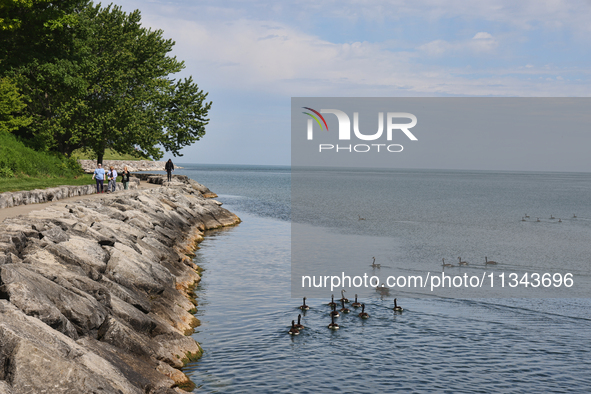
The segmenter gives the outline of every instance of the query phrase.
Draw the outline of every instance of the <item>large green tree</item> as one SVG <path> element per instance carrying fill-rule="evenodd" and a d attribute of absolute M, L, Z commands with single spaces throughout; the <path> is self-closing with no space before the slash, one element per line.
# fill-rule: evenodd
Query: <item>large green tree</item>
<path fill-rule="evenodd" d="M 81 72 L 81 55 L 74 44 L 75 32 L 78 25 L 78 17 L 81 10 L 87 6 L 87 1 L 73 0 L 50 1 L 46 0 L 0 0 L 0 74 L 13 80 L 26 99 L 27 105 L 26 109 L 32 120 L 30 126 L 18 128 L 14 133 L 38 150 L 58 150 L 56 136 L 64 132 L 62 112 L 65 106 L 82 93 L 85 87 L 85 80 Z"/>
<path fill-rule="evenodd" d="M 26 0 L 35 3 L 42 17 L 34 13 L 13 12 L 16 27 L 9 29 L 1 40 L 8 44 L 0 61 L 0 69 L 6 75 L 11 75 L 29 99 L 29 111 L 33 117 L 32 125 L 19 129 L 17 135 L 38 147 L 45 147 L 69 155 L 78 148 L 93 151 L 100 162 L 107 147 L 123 153 L 161 158 L 165 149 L 178 156 L 182 148 L 200 139 L 204 134 L 211 102 L 206 102 L 207 94 L 200 90 L 191 78 L 176 80 L 169 77 L 184 68 L 184 63 L 169 55 L 174 44 L 172 40 L 164 39 L 162 30 L 152 30 L 142 27 L 140 12 L 125 13 L 117 6 L 102 7 L 91 3 L 65 0 L 59 13 L 53 9 L 51 18 L 43 12 L 46 2 L 39 0 Z M 4 61 L 18 50 L 26 51 L 10 61 Z M 33 34 L 37 42 L 28 42 Z"/>

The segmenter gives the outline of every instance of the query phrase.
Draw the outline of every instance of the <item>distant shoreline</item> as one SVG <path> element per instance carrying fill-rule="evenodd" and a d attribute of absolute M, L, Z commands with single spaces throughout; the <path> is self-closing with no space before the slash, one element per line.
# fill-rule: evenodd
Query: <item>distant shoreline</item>
<path fill-rule="evenodd" d="M 135 160 L 134 160 L 103 160 L 103 168 L 107 168 L 113 166 L 115 170 L 119 171 L 123 170 L 126 165 L 130 172 L 147 171 L 165 171 L 165 165 L 166 161 Z M 96 168 L 97 160 L 78 160 L 85 173 L 92 174 Z M 181 167 L 175 165 L 175 169 Z"/>

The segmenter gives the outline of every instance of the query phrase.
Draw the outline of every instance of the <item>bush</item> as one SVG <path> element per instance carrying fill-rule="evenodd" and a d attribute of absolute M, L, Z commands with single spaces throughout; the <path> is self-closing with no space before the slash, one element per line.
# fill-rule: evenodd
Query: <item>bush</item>
<path fill-rule="evenodd" d="M 0 178 L 10 178 L 14 177 L 14 173 L 13 172 L 10 168 L 6 167 L 0 167 Z"/>

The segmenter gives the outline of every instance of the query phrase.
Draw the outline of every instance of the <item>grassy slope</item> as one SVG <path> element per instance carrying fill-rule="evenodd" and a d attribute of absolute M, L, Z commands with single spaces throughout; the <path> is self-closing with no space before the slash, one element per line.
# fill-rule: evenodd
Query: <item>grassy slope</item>
<path fill-rule="evenodd" d="M 0 132 L 0 192 L 37 189 L 63 185 L 79 185 L 92 183 L 91 177 L 84 175 L 76 161 L 72 159 L 68 159 L 54 155 L 36 151 L 25 146 L 10 134 Z"/>

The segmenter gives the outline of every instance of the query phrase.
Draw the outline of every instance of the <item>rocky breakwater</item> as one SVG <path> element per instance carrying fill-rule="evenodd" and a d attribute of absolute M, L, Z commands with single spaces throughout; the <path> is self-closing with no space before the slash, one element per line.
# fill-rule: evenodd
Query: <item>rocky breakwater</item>
<path fill-rule="evenodd" d="M 200 191 L 203 196 L 207 198 L 214 198 L 218 197 L 218 195 L 209 190 L 207 187 L 191 179 L 187 176 L 183 175 L 172 175 L 172 182 L 168 182 L 166 176 L 161 175 L 157 174 L 143 173 L 138 173 L 133 176 L 143 181 L 153 184 L 157 184 L 165 186 L 173 185 L 180 183 L 188 184 L 197 190 Z"/>
<path fill-rule="evenodd" d="M 180 370 L 185 363 L 201 354 L 200 346 L 189 336 L 198 322 L 191 312 L 196 308 L 191 289 L 200 280 L 199 269 L 192 261 L 192 255 L 205 230 L 239 223 L 239 218 L 188 184 L 137 191 L 126 191 L 102 198 L 59 204 L 0 222 L 0 393 L 135 393 L 182 393 L 192 388 L 192 384 Z"/>

